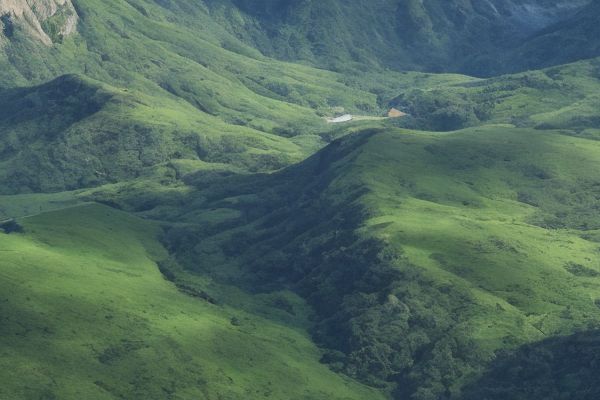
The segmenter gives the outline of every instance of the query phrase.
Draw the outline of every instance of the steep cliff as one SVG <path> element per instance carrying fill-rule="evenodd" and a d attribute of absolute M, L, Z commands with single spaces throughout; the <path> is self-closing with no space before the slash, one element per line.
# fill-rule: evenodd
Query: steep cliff
<path fill-rule="evenodd" d="M 21 33 L 28 37 L 41 42 L 49 46 L 67 36 L 75 32 L 77 27 L 78 16 L 73 5 L 70 0 L 0 0 L 0 45 L 13 38 L 16 34 Z"/>

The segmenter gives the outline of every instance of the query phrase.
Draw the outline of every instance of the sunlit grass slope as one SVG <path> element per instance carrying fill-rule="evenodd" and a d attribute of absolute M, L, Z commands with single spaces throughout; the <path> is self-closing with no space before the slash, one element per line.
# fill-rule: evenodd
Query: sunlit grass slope
<path fill-rule="evenodd" d="M 320 354 L 303 332 L 233 309 L 216 305 L 182 293 L 161 275 L 155 262 L 168 256 L 156 239 L 160 229 L 157 225 L 100 205 L 84 205 L 19 220 L 25 232 L 0 235 L 0 316 L 0 363 L 2 379 L 0 394 L 1 399 L 260 399 L 379 399 L 380 395 L 331 371 L 318 362 Z"/>
<path fill-rule="evenodd" d="M 280 62 L 266 57 L 226 32 L 199 2 L 191 1 L 162 3 L 140 0 L 133 1 L 113 0 L 107 1 L 82 0 L 74 2 L 79 16 L 78 32 L 49 47 L 37 42 L 18 29 L 0 50 L 0 161 L 0 193 L 63 191 L 137 178 L 172 160 L 192 160 L 199 169 L 200 163 L 221 164 L 243 171 L 272 171 L 301 160 L 327 143 L 330 128 L 322 117 L 342 110 L 359 114 L 381 115 L 386 111 L 385 88 L 398 84 L 380 76 L 357 78 L 296 64 Z"/>
<path fill-rule="evenodd" d="M 596 328 L 600 325 L 600 255 L 597 248 L 600 240 L 599 193 L 600 142 L 571 136 L 555 131 L 490 126 L 442 134 L 375 128 L 340 139 L 303 163 L 276 174 L 248 179 L 231 178 L 191 196 L 181 217 L 184 222 L 204 221 L 196 227 L 173 228 L 167 238 L 187 267 L 218 280 L 267 291 L 282 287 L 296 288 L 316 310 L 318 316 L 313 333 L 316 341 L 333 350 L 325 359 L 332 367 L 375 385 L 396 384 L 395 398 L 432 399 L 442 395 L 459 398 L 461 386 L 476 379 L 499 349 L 510 349 L 550 337 Z"/>
<path fill-rule="evenodd" d="M 322 140 L 319 136 L 307 134 L 307 139 L 291 139 L 250 128 L 227 123 L 220 119 L 202 112 L 183 100 L 173 97 L 148 95 L 136 90 L 124 90 L 78 75 L 66 75 L 37 87 L 0 91 L 0 166 L 0 193 L 61 191 L 93 186 L 151 175 L 156 169 L 172 160 L 195 160 L 199 170 L 202 162 L 253 171 L 277 169 L 304 158 L 310 152 L 322 145 Z"/>
<path fill-rule="evenodd" d="M 599 257 L 596 238 L 600 221 L 594 211 L 598 206 L 598 179 L 594 172 L 600 165 L 600 146 L 594 141 L 578 139 L 556 133 L 491 127 L 471 130 L 443 136 L 382 134 L 371 141 L 357 163 L 371 192 L 365 196 L 365 205 L 381 216 L 369 219 L 364 229 L 390 243 L 404 248 L 409 259 L 442 279 L 449 272 L 476 292 L 476 299 L 488 301 L 490 306 L 506 306 L 506 313 L 493 312 L 496 323 L 490 326 L 483 319 L 473 334 L 486 338 L 505 339 L 511 337 L 511 329 L 502 331 L 500 320 L 518 309 L 525 318 L 523 322 L 539 331 L 534 334 L 551 335 L 565 333 L 563 327 L 583 329 L 598 322 L 597 308 L 594 302 L 600 295 L 597 277 Z"/>
<path fill-rule="evenodd" d="M 172 2 L 164 4 L 144 0 L 118 1 L 79 0 L 75 4 L 79 17 L 78 32 L 50 48 L 35 44 L 18 32 L 0 55 L 0 64 L 5 69 L 0 82 L 4 87 L 24 86 L 42 83 L 66 73 L 84 75 L 114 86 L 140 90 L 148 95 L 181 98 L 200 110 L 235 125 L 244 125 L 271 133 L 277 127 L 288 136 L 296 134 L 296 125 L 308 125 L 314 130 L 320 121 L 315 112 L 337 106 L 352 108 L 375 106 L 375 95 L 349 88 L 339 82 L 340 75 L 314 68 L 269 59 L 226 32 L 209 14 L 201 2 L 192 1 Z"/>
<path fill-rule="evenodd" d="M 564 129 L 576 135 L 589 135 L 593 129 L 600 129 L 599 95 L 600 83 L 600 61 L 595 59 L 570 64 L 483 80 L 432 82 L 422 85 L 415 79 L 413 86 L 399 86 L 394 104 L 411 115 L 399 121 L 405 125 L 423 129 L 448 131 L 481 124 L 500 123 L 523 127 L 534 127 L 538 129 Z"/>

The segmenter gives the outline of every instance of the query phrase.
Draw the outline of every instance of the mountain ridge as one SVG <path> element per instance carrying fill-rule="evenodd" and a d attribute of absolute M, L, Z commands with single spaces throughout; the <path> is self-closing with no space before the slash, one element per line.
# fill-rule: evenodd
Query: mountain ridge
<path fill-rule="evenodd" d="M 197 205 L 194 212 L 188 206 L 180 221 L 219 219 L 213 223 L 175 227 L 166 235 L 166 243 L 182 265 L 194 273 L 211 276 L 215 281 L 232 283 L 255 293 L 292 287 L 316 309 L 315 340 L 329 350 L 323 358 L 331 367 L 372 385 L 391 389 L 397 399 L 461 398 L 461 387 L 478 377 L 499 349 L 513 350 L 522 345 L 597 325 L 597 296 L 596 236 L 586 236 L 600 227 L 600 222 L 588 212 L 595 202 L 595 178 L 586 171 L 594 170 L 597 141 L 570 137 L 557 132 L 487 126 L 441 135 L 392 130 L 366 130 L 340 139 L 304 162 L 274 175 L 241 180 L 235 176 L 189 196 L 188 203 Z M 574 160 L 569 154 L 579 154 L 578 166 L 550 163 L 546 160 Z M 559 218 L 555 214 L 564 202 L 569 204 Z M 561 145 L 573 141 L 575 148 Z M 571 190 L 570 199 L 561 196 Z M 560 250 L 551 243 L 562 243 Z"/>
<path fill-rule="evenodd" d="M 596 373 L 600 296 L 600 161 L 600 58 L 596 57 L 598 2 L 553 0 L 292 0 L 0 0 L 0 69 L 0 346 L 3 350 L 0 397 L 23 399 L 279 399 L 470 400 L 474 399 L 587 400 L 600 391 Z M 42 33 L 14 12 L 19 7 L 38 22 Z M 72 22 L 58 11 L 61 3 L 76 21 L 76 30 L 63 34 Z M 327 124 L 338 115 L 351 115 L 347 123 Z M 392 106 L 400 110 L 401 118 L 385 118 Z M 481 78 L 439 71 L 466 71 Z"/>
<path fill-rule="evenodd" d="M 519 48 L 532 36 L 560 20 L 567 19 L 590 2 L 585 0 L 575 2 L 534 0 L 523 3 L 510 0 L 479 1 L 441 1 L 385 0 L 376 2 L 358 1 L 343 4 L 335 0 L 324 2 L 291 2 L 272 0 L 264 0 L 259 3 L 239 0 L 233 1 L 247 17 L 230 18 L 237 22 L 229 25 L 229 29 L 267 54 L 275 57 L 318 64 L 330 68 L 344 70 L 368 66 L 424 70 L 432 72 L 458 72 L 487 76 L 507 72 L 515 72 L 540 65 L 537 59 L 522 64 L 515 56 L 508 61 L 514 47 Z M 574 53 L 562 62 L 576 61 L 584 57 L 577 55 L 579 45 L 570 44 Z M 228 14 L 228 6 L 220 2 L 208 2 L 216 9 Z M 240 24 L 249 29 L 239 28 Z"/>

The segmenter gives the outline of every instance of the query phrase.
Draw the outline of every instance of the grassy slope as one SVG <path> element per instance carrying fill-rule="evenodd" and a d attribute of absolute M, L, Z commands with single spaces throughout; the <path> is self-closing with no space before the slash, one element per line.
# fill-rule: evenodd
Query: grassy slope
<path fill-rule="evenodd" d="M 496 0 L 485 3 L 469 0 L 396 1 L 392 0 L 342 2 L 337 0 L 293 2 L 274 0 L 232 0 L 228 1 L 206 1 L 220 23 L 248 43 L 275 57 L 317 64 L 336 70 L 362 70 L 383 66 L 399 69 L 435 71 L 460 71 L 479 76 L 486 76 L 548 66 L 548 60 L 559 60 L 563 63 L 599 55 L 593 29 L 574 27 L 581 24 L 579 16 L 571 19 L 572 13 L 585 5 L 586 1 L 570 2 L 551 0 L 516 1 L 510 0 Z M 563 19 L 568 29 L 548 34 L 543 28 L 554 21 Z M 550 45 L 558 36 L 561 41 L 560 51 Z M 582 13 L 594 15 L 591 8 Z M 542 40 L 535 40 L 538 33 Z M 593 16 L 583 20 L 592 21 Z M 570 38 L 562 42 L 561 37 Z"/>
<path fill-rule="evenodd" d="M 179 170 L 177 165 L 186 164 L 188 173 L 206 167 L 242 171 L 265 171 L 277 169 L 300 160 L 323 145 L 328 138 L 344 134 L 343 129 L 326 133 L 310 123 L 294 125 L 293 132 L 280 127 L 269 133 L 269 129 L 229 123 L 221 117 L 204 113 L 183 99 L 160 93 L 148 94 L 142 89 L 123 90 L 80 76 L 66 76 L 35 88 L 5 90 L 0 96 L 0 101 L 5 105 L 0 113 L 0 125 L 4 138 L 0 152 L 4 173 L 1 180 L 3 192 L 53 191 L 86 187 L 147 176 L 168 181 L 181 175 L 177 171 L 166 177 L 164 170 Z M 391 103 L 409 112 L 412 116 L 396 121 L 402 125 L 430 129 L 445 130 L 483 123 L 500 123 L 525 126 L 568 129 L 573 135 L 594 136 L 598 126 L 598 61 L 594 60 L 554 68 L 485 80 L 479 80 L 459 75 L 433 75 L 414 73 L 373 73 L 346 77 L 340 84 L 354 92 L 371 92 L 381 106 L 396 97 Z M 255 109 L 238 113 L 239 118 L 253 119 Z M 340 93 L 333 97 L 343 100 L 347 93 Z M 331 79 L 341 79 L 338 75 L 331 74 Z"/>
<path fill-rule="evenodd" d="M 0 96 L 4 112 L 0 119 L 0 128 L 5 136 L 0 154 L 5 173 L 0 186 L 3 193 L 66 190 L 125 180 L 155 173 L 157 167 L 165 169 L 172 159 L 192 160 L 186 164 L 202 170 L 207 161 L 225 169 L 260 171 L 274 170 L 298 161 L 325 144 L 329 129 L 320 117 L 341 106 L 354 113 L 378 114 L 385 110 L 388 100 L 403 93 L 405 106 L 420 122 L 414 126 L 430 129 L 445 129 L 435 118 L 445 119 L 444 106 L 465 114 L 458 125 L 470 125 L 489 110 L 474 109 L 474 105 L 495 104 L 493 121 L 519 123 L 539 112 L 573 114 L 573 107 L 595 117 L 594 78 L 593 65 L 580 67 L 548 77 L 535 73 L 487 82 L 475 87 L 463 87 L 458 84 L 473 84 L 473 78 L 449 75 L 440 76 L 378 72 L 347 76 L 298 65 L 278 62 L 264 57 L 228 33 L 199 2 L 162 5 L 144 1 L 98 3 L 93 0 L 75 2 L 80 16 L 79 33 L 50 48 L 37 45 L 18 33 L 2 51 L 3 86 L 37 84 L 66 72 L 83 75 L 81 93 L 103 93 L 109 100 L 96 101 L 69 91 L 69 77 L 33 88 L 5 90 Z M 588 126 L 596 121 L 583 118 L 577 125 Z M 46 103 L 62 97 L 52 108 L 45 107 Z M 575 75 L 588 78 L 572 83 Z M 540 97 L 546 98 L 545 105 L 537 105 Z M 53 128 L 50 136 L 46 130 L 48 123 Z M 36 173 L 40 168 L 48 172 L 42 175 Z"/>
<path fill-rule="evenodd" d="M 321 134 L 329 129 L 321 117 L 339 106 L 354 112 L 382 112 L 376 94 L 344 83 L 341 75 L 326 71 L 268 59 L 235 38 L 213 21 L 201 3 L 190 1 L 166 6 L 147 1 L 110 1 L 82 0 L 75 3 L 80 19 L 77 33 L 50 47 L 43 46 L 17 30 L 0 52 L 0 86 L 6 88 L 0 95 L 3 112 L 0 121 L 0 128 L 4 137 L 1 157 L 7 164 L 4 170 L 17 169 L 25 171 L 19 182 L 2 182 L 3 192 L 60 190 L 88 186 L 135 177 L 144 169 L 175 158 L 226 164 L 250 171 L 273 170 L 300 160 L 326 143 Z M 48 148 L 61 148 L 61 154 L 71 154 L 65 160 L 47 153 Z M 31 174 L 41 167 L 50 169 L 49 177 L 37 177 Z M 99 90 L 108 98 L 103 100 L 84 97 Z M 70 170 L 84 169 L 84 176 L 79 183 Z M 73 93 L 71 80 L 81 80 L 80 93 Z M 94 156 L 90 162 L 80 159 L 82 151 Z M 48 133 L 44 127 L 51 125 L 53 137 L 39 140 Z M 46 82 L 64 74 L 74 74 L 80 78 L 69 77 Z M 109 146 L 121 147 L 109 155 L 105 154 Z M 21 147 L 31 148 L 32 154 L 19 151 Z M 14 87 L 40 85 L 25 89 Z"/>
<path fill-rule="evenodd" d="M 107 2 L 83 0 L 75 3 L 81 18 L 77 33 L 50 48 L 38 46 L 25 36 L 17 34 L 3 50 L 1 60 L 6 76 L 2 81 L 3 86 L 38 84 L 65 73 L 84 74 L 92 78 L 117 86 L 141 90 L 150 95 L 165 96 L 171 94 L 185 99 L 200 109 L 229 119 L 242 118 L 250 114 L 259 125 L 271 120 L 286 123 L 295 120 L 308 122 L 307 116 L 295 114 L 306 109 L 295 107 L 288 103 L 299 103 L 317 108 L 326 105 L 328 97 L 333 96 L 344 105 L 350 105 L 354 102 L 368 102 L 369 98 L 362 92 L 351 92 L 337 82 L 336 75 L 330 72 L 276 61 L 264 57 L 250 47 L 244 45 L 217 25 L 198 2 L 188 1 L 164 7 L 153 2 L 140 0 L 128 2 L 115 0 Z"/>
<path fill-rule="evenodd" d="M 156 398 L 173 399 L 209 398 L 233 399 L 246 398 L 350 399 L 379 398 L 378 394 L 351 381 L 336 375 L 318 363 L 319 352 L 300 329 L 294 329 L 225 306 L 215 306 L 182 293 L 162 277 L 154 262 L 167 256 L 157 239 L 158 226 L 103 206 L 84 205 L 20 220 L 25 232 L 21 234 L 0 235 L 1 268 L 0 283 L 2 298 L 1 304 L 2 382 L 0 398 L 112 399 L 117 398 L 140 399 Z M 241 322 L 231 324 L 233 316 Z"/>
<path fill-rule="evenodd" d="M 386 380 L 398 383 L 397 398 L 429 399 L 447 391 L 456 396 L 461 385 L 476 378 L 497 348 L 515 348 L 519 344 L 597 326 L 598 273 L 597 166 L 597 105 L 597 62 L 583 62 L 562 68 L 482 81 L 460 76 L 386 73 L 346 76 L 266 59 L 219 28 L 196 2 L 108 1 L 76 0 L 81 19 L 80 34 L 45 50 L 20 38 L 1 57 L 0 77 L 5 86 L 37 84 L 66 72 L 86 75 L 66 78 L 82 83 L 83 90 L 106 95 L 95 112 L 88 112 L 89 98 L 64 96 L 61 80 L 29 89 L 4 91 L 2 170 L 10 174 L 3 192 L 67 189 L 116 182 L 82 195 L 171 219 L 177 214 L 181 223 L 168 238 L 184 262 L 203 274 L 192 278 L 176 268 L 180 281 L 206 291 L 225 306 L 215 307 L 185 296 L 160 278 L 152 261 L 167 256 L 151 235 L 155 227 L 106 208 L 84 207 L 24 219 L 25 235 L 0 236 L 6 250 L 25 249 L 0 261 L 6 302 L 2 312 L 14 322 L 2 323 L 11 373 L 7 390 L 20 396 L 97 397 L 103 394 L 128 398 L 213 396 L 257 398 L 270 390 L 275 398 L 329 398 L 336 396 L 378 397 L 341 379 L 317 363 L 318 353 L 301 331 L 308 325 L 292 315 L 297 308 L 273 294 L 251 296 L 229 284 L 270 291 L 292 286 L 318 311 L 313 337 L 333 350 L 325 359 L 334 368 L 384 388 Z M 437 108 L 478 104 L 489 101 L 493 106 L 484 121 L 511 125 L 485 127 L 443 135 L 390 130 L 338 148 L 339 143 L 279 175 L 221 178 L 230 173 L 275 169 L 299 160 L 322 145 L 320 115 L 340 105 L 354 111 L 378 113 L 387 100 L 414 87 L 432 95 Z M 35 214 L 74 203 L 81 193 L 0 197 L 0 218 Z M 58 100 L 51 113 L 38 115 L 38 107 L 22 113 L 20 99 L 47 101 L 47 92 Z M 515 127 L 561 128 L 573 138 L 554 132 Z M 346 128 L 322 136 L 345 135 Z M 277 303 L 278 313 L 262 303 Z M 230 324 L 233 316 L 242 321 L 240 326 Z M 194 193 L 179 180 L 200 189 Z M 119 181 L 138 177 L 134 185 Z M 198 329 L 208 333 L 196 341 Z M 80 299 L 76 306 L 67 295 Z"/>
<path fill-rule="evenodd" d="M 599 147 L 596 143 L 548 132 L 541 133 L 524 130 L 505 130 L 501 128 L 484 128 L 442 137 L 421 137 L 397 135 L 384 135 L 371 143 L 372 149 L 361 166 L 367 170 L 365 180 L 374 191 L 366 197 L 366 204 L 382 215 L 366 223 L 376 235 L 404 248 L 417 263 L 442 279 L 450 272 L 472 288 L 483 303 L 493 306 L 496 300 L 507 306 L 507 314 L 492 312 L 497 322 L 490 327 L 486 318 L 474 320 L 481 324 L 472 333 L 482 338 L 499 340 L 512 332 L 498 327 L 503 324 L 497 320 L 504 315 L 510 319 L 516 307 L 529 325 L 539 329 L 547 335 L 563 334 L 563 325 L 585 329 L 586 321 L 597 323 L 594 301 L 599 295 L 597 281 L 571 275 L 565 268 L 570 263 L 582 264 L 596 270 L 598 257 L 596 243 L 582 238 L 584 234 L 593 235 L 600 227 L 600 221 L 593 216 L 597 179 L 593 172 L 598 166 Z M 394 159 L 399 153 L 403 156 L 401 169 Z M 410 186 L 407 194 L 401 187 Z"/>
<path fill-rule="evenodd" d="M 399 122 L 405 125 L 434 130 L 454 130 L 465 126 L 491 123 L 512 125 L 522 127 L 535 127 L 539 129 L 565 129 L 576 135 L 594 136 L 594 130 L 600 128 L 598 109 L 599 99 L 597 93 L 600 88 L 599 79 L 600 64 L 597 58 L 586 61 L 534 71 L 476 81 L 456 82 L 449 81 L 434 85 L 416 85 L 400 89 L 398 97 L 391 103 L 408 112 L 412 116 Z"/>
<path fill-rule="evenodd" d="M 5 105 L 0 113 L 0 127 L 3 138 L 0 153 L 3 173 L 0 178 L 2 192 L 44 192 L 65 190 L 136 178 L 142 175 L 151 175 L 156 168 L 176 159 L 188 160 L 202 169 L 202 162 L 229 165 L 229 169 L 267 170 L 278 168 L 303 158 L 310 148 L 319 145 L 318 136 L 313 142 L 299 143 L 276 135 L 226 123 L 220 119 L 201 112 L 183 100 L 148 96 L 139 91 L 123 90 L 80 76 L 64 76 L 46 84 L 32 88 L 8 90 L 0 94 L 0 102 Z"/>
<path fill-rule="evenodd" d="M 425 400 L 447 392 L 457 397 L 463 384 L 477 377 L 498 349 L 508 349 L 549 337 L 597 327 L 600 322 L 595 301 L 600 298 L 598 239 L 599 221 L 593 210 L 597 209 L 599 142 L 565 135 L 558 132 L 490 126 L 441 135 L 392 130 L 359 134 L 336 143 L 300 165 L 275 176 L 259 177 L 249 182 L 234 179 L 192 196 L 182 221 L 207 221 L 198 227 L 172 230 L 169 238 L 188 267 L 215 279 L 267 290 L 291 284 L 310 301 L 319 316 L 314 333 L 320 342 L 343 353 L 328 357 L 334 367 L 377 385 L 381 379 L 398 382 L 396 398 L 412 395 Z"/>

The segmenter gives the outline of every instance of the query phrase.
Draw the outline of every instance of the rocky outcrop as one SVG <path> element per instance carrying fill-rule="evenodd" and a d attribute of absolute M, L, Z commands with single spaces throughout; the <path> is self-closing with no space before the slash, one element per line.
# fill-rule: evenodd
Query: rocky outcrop
<path fill-rule="evenodd" d="M 49 46 L 67 36 L 75 32 L 77 27 L 78 17 L 71 0 L 0 0 L 0 43 L 10 40 L 17 32 L 21 32 L 31 38 Z"/>

